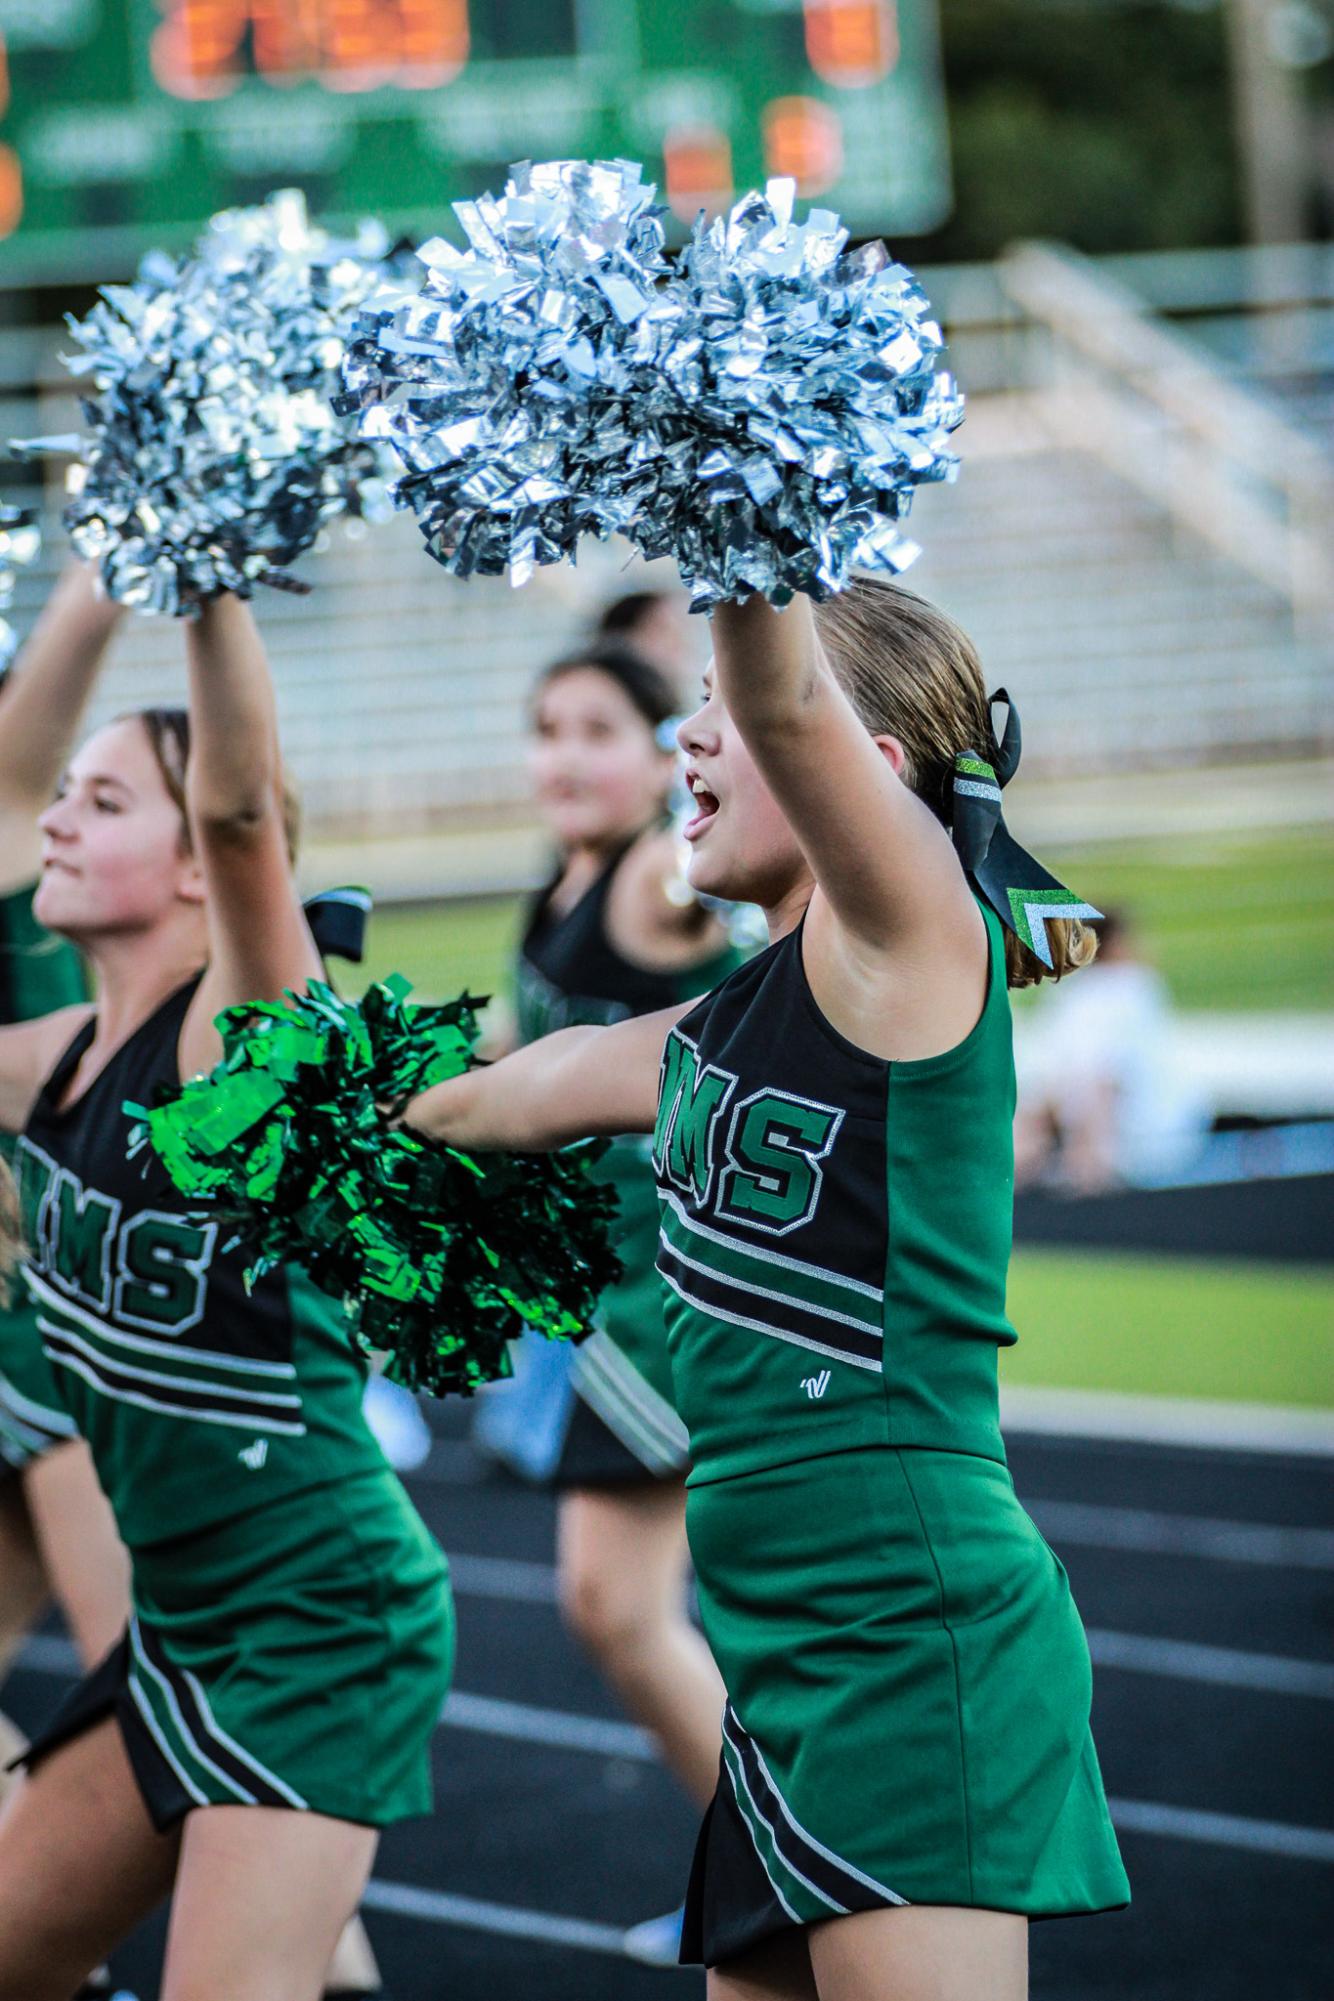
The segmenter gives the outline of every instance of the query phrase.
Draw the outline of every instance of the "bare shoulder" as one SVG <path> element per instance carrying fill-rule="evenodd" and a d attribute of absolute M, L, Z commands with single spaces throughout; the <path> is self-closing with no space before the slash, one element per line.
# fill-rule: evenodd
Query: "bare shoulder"
<path fill-rule="evenodd" d="M 633 962 L 665 971 L 681 970 L 716 955 L 728 942 L 720 920 L 696 902 L 681 873 L 677 843 L 669 829 L 644 834 L 627 853 L 616 872 L 608 898 L 605 921 L 612 946 Z"/>

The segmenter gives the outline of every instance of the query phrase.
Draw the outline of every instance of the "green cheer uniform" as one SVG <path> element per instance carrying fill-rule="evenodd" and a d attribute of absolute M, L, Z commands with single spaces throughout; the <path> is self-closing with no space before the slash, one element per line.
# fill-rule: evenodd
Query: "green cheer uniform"
<path fill-rule="evenodd" d="M 1045 1917 L 1120 1907 L 1129 1897 L 1090 1733 L 1090 1658 L 1064 1570 L 1015 1497 L 998 1424 L 997 1349 L 1015 1340 L 1004 1310 L 1012 1212 L 1014 1075 L 1001 927 L 984 908 L 991 957 L 987 999 L 975 1029 L 946 1055 L 890 1063 L 851 1045 L 819 1012 L 804 973 L 800 927 L 736 973 L 681 1021 L 666 1045 L 654 1156 L 663 1216 L 659 1255 L 676 1400 L 691 1441 L 688 1528 L 705 1631 L 727 1688 L 722 1771 L 692 1871 L 683 1957 L 718 1964 L 785 1928 L 897 1903 L 975 1906 Z"/>
<path fill-rule="evenodd" d="M 619 1202 L 616 1243 L 625 1275 L 601 1296 L 594 1332 L 575 1350 L 571 1364 L 575 1402 L 555 1478 L 561 1486 L 598 1486 L 636 1480 L 679 1477 L 687 1462 L 687 1436 L 674 1407 L 662 1312 L 662 1289 L 654 1268 L 659 1231 L 649 1140 L 627 1135 L 614 1141 L 595 1172 L 615 1187 Z M 579 901 L 562 915 L 550 908 L 557 878 L 535 897 L 528 914 L 515 974 L 518 1035 L 525 1044 L 570 1025 L 605 1025 L 675 1005 L 706 991 L 738 965 L 741 955 L 730 947 L 695 966 L 669 972 L 635 964 L 618 951 L 606 932 L 606 907 L 617 871 L 634 841 L 621 847 Z"/>
<path fill-rule="evenodd" d="M 50 1447 L 73 1435 L 75 1428 L 43 1352 L 32 1305 L 17 1290 L 8 1307 L 0 1307 L 0 1476 L 16 1471 Z M 83 964 L 72 946 L 47 934 L 32 915 L 33 884 L 0 898 L 0 1026 L 27 1021 L 88 998 Z M 0 1148 L 12 1159 L 12 1142 L 0 1134 Z"/>
<path fill-rule="evenodd" d="M 29 1262 L 24 1268 L 44 1347 L 77 1430 L 85 1438 L 131 1559 L 133 1616 L 124 1642 L 80 1687 L 29 1756 L 33 1761 L 107 1713 L 116 1715 L 147 1806 L 160 1829 L 205 1804 L 278 1804 L 377 1826 L 430 1809 L 429 1745 L 452 1669 L 453 1623 L 445 1563 L 362 1420 L 363 1364 L 339 1308 L 290 1266 L 245 1289 L 242 1256 L 213 1221 L 194 1221 L 158 1166 L 127 1158 L 126 1100 L 147 1105 L 178 1080 L 178 1040 L 197 980 L 172 994 L 68 1105 L 61 1100 L 95 1024 L 80 1031 L 40 1094 L 16 1154 Z"/>

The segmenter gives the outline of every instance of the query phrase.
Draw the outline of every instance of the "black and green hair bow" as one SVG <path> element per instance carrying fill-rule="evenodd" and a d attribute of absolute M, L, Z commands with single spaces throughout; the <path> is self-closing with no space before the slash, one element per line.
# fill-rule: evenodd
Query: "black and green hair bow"
<path fill-rule="evenodd" d="M 989 697 L 989 708 L 1002 703 L 1008 708 L 1004 731 L 991 759 L 972 749 L 955 756 L 948 806 L 949 818 L 955 849 L 970 880 L 1003 921 L 1046 967 L 1054 965 L 1045 925 L 1052 919 L 1097 919 L 1103 914 L 1056 880 L 1010 835 L 1001 813 L 1001 792 L 1019 766 L 1022 742 L 1018 712 L 1004 688 Z"/>

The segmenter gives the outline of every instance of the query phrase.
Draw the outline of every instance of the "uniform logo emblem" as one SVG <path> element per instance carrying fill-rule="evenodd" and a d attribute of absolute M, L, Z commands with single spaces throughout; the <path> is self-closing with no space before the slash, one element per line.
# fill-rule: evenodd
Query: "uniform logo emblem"
<path fill-rule="evenodd" d="M 238 1452 L 238 1460 L 252 1471 L 260 1470 L 266 1462 L 268 1449 L 268 1439 L 260 1438 L 251 1445 Z"/>
<path fill-rule="evenodd" d="M 817 1375 L 802 1379 L 802 1386 L 810 1399 L 822 1399 L 831 1379 L 831 1373 L 828 1369 L 824 1369 Z"/>

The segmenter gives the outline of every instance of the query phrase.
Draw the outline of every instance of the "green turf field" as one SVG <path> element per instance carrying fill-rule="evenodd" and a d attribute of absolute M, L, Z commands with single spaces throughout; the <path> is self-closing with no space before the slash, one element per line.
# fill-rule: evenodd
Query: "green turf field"
<path fill-rule="evenodd" d="M 1334 826 L 1183 839 L 1170 844 L 1155 842 L 1090 847 L 1077 854 L 1042 856 L 1049 868 L 1101 907 L 1124 907 L 1135 916 L 1149 950 L 1169 982 L 1176 1004 L 1184 1009 L 1321 1011 L 1334 1009 Z"/>
<path fill-rule="evenodd" d="M 1010 1383 L 1291 1405 L 1334 1406 L 1334 1274 L 1318 1269 L 1020 1247 L 1012 1263 L 1007 1310 L 1021 1338 L 1002 1357 L 1002 1379 Z"/>
<path fill-rule="evenodd" d="M 1334 827 L 1267 834 L 1090 847 L 1071 855 L 1043 855 L 1054 871 L 1099 905 L 1123 906 L 1136 914 L 1147 946 L 1169 981 L 1178 1006 L 1188 1009 L 1334 1011 Z M 497 898 L 380 910 L 372 921 L 370 971 L 377 977 L 395 968 L 407 974 L 424 994 L 439 997 L 468 983 L 485 991 L 499 991 L 518 919 L 517 901 Z"/>
<path fill-rule="evenodd" d="M 366 978 L 380 978 L 395 970 L 406 974 L 423 998 L 439 999 L 451 996 L 467 985 L 474 993 L 496 994 L 505 991 L 508 978 L 507 965 L 516 937 L 520 908 L 518 899 L 504 897 L 377 909 L 371 920 Z"/>

